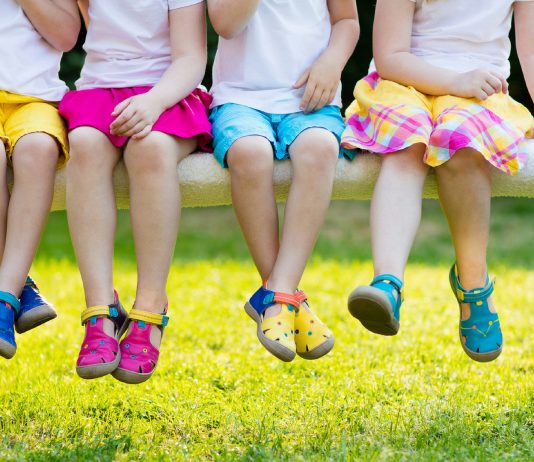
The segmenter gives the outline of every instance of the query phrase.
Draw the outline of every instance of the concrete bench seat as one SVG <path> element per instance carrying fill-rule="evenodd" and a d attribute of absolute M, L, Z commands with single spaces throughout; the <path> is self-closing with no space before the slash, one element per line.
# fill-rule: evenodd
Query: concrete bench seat
<path fill-rule="evenodd" d="M 229 172 L 220 167 L 211 154 L 196 153 L 183 160 L 178 168 L 181 185 L 183 207 L 205 207 L 231 204 Z M 380 158 L 374 154 L 360 153 L 352 163 L 342 158 L 338 162 L 332 200 L 369 200 L 379 172 Z M 511 177 L 493 168 L 493 196 L 534 197 L 534 140 L 530 145 L 529 161 L 523 171 L 514 177 Z M 276 195 L 278 200 L 286 199 L 291 177 L 291 162 L 276 162 L 274 177 Z M 114 181 L 118 208 L 128 208 L 128 180 L 124 165 L 121 161 L 114 172 Z M 63 210 L 65 206 L 66 175 L 64 170 L 60 170 L 57 174 L 52 210 Z M 426 198 L 437 198 L 437 190 L 435 176 L 431 173 L 426 182 L 424 194 Z"/>

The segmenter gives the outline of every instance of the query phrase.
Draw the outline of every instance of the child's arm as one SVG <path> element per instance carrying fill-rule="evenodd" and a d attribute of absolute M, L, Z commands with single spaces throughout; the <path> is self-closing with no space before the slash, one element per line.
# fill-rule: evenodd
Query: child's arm
<path fill-rule="evenodd" d="M 40 33 L 43 38 L 59 51 L 68 51 L 75 45 L 80 29 L 80 21 L 78 9 L 75 0 L 17 0 L 24 12 L 35 28 Z"/>
<path fill-rule="evenodd" d="M 452 95 L 469 98 L 474 97 L 483 100 L 494 93 L 507 92 L 507 84 L 504 77 L 495 72 L 479 69 L 465 73 L 459 73 L 431 65 L 410 52 L 412 26 L 415 7 L 415 3 L 409 0 L 377 0 L 373 37 L 373 52 L 377 70 L 381 78 L 394 81 L 407 86 L 411 86 L 424 93 L 432 95 Z"/>
<path fill-rule="evenodd" d="M 112 134 L 122 136 L 131 136 L 137 139 L 147 136 L 150 132 L 153 125 L 164 111 L 173 106 L 190 94 L 202 80 L 204 75 L 207 61 L 207 39 L 205 9 L 204 3 L 199 3 L 192 6 L 171 10 L 169 15 L 172 57 L 172 63 L 156 85 L 149 92 L 129 98 L 118 105 L 112 115 L 117 117 L 110 127 Z"/>
<path fill-rule="evenodd" d="M 328 5 L 332 26 L 332 30 L 329 44 L 327 48 L 305 73 L 294 83 L 294 88 L 300 88 L 306 85 L 305 91 L 299 107 L 306 113 L 317 110 L 331 103 L 335 97 L 340 80 L 342 71 L 355 48 L 359 35 L 359 25 L 356 4 L 354 0 L 328 0 Z"/>
<path fill-rule="evenodd" d="M 534 12 L 534 2 L 528 1 L 526 2 L 518 2 L 514 3 L 514 9 L 516 33 L 516 45 L 524 77 L 532 99 L 534 103 Z"/>
<path fill-rule="evenodd" d="M 246 26 L 250 19 L 256 11 L 259 5 L 261 0 L 208 0 L 208 11 L 211 22 L 217 34 L 226 39 L 229 39 L 239 34 Z"/>

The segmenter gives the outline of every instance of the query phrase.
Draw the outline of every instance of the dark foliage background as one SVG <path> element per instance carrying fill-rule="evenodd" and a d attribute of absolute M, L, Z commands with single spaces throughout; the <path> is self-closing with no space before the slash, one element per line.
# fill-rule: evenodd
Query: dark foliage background
<path fill-rule="evenodd" d="M 356 81 L 365 75 L 372 56 L 371 45 L 372 28 L 375 0 L 358 0 L 361 29 L 360 39 L 356 50 L 349 62 L 343 74 L 343 100 L 346 106 L 352 100 L 352 91 Z M 66 54 L 63 59 L 61 75 L 71 87 L 78 76 L 84 60 L 82 46 L 85 35 L 83 31 L 74 50 Z M 512 63 L 512 74 L 509 80 L 510 86 L 511 95 L 534 111 L 534 107 L 525 85 L 515 51 L 513 51 L 511 59 Z M 204 83 L 208 88 L 211 84 L 211 68 L 217 44 L 217 36 L 210 26 L 208 39 L 209 51 L 209 61 Z"/>

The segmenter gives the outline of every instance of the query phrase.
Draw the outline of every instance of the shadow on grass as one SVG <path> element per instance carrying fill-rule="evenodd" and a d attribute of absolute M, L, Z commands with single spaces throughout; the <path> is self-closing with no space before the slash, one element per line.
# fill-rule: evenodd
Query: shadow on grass
<path fill-rule="evenodd" d="M 201 209 L 184 209 L 180 233 L 175 252 L 175 262 L 202 260 L 226 260 L 249 261 L 249 255 L 230 206 Z M 494 199 L 491 238 L 489 253 L 490 265 L 499 265 L 534 268 L 534 201 L 526 199 Z M 351 261 L 367 261 L 371 259 L 371 250 L 369 228 L 369 202 L 333 202 L 312 257 L 324 260 Z M 409 262 L 431 265 L 449 264 L 455 259 L 446 222 L 437 202 L 429 200 L 424 202 L 422 223 Z M 53 212 L 51 216 L 37 256 L 49 259 L 62 259 L 75 260 L 68 232 L 65 212 Z M 116 259 L 135 263 L 134 249 L 128 212 L 120 210 L 117 229 L 116 250 Z"/>

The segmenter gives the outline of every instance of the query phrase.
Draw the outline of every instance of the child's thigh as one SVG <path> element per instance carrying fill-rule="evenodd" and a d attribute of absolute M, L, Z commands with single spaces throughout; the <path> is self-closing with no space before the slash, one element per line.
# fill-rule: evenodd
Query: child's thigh
<path fill-rule="evenodd" d="M 301 112 L 289 115 L 280 124 L 278 128 L 278 138 L 281 146 L 285 147 L 289 155 L 292 159 L 301 153 L 307 153 L 310 155 L 316 154 L 327 157 L 332 153 L 334 157 L 341 156 L 342 151 L 340 145 L 341 136 L 345 127 L 339 108 L 334 106 L 327 106 L 319 110 L 308 114 Z"/>
<path fill-rule="evenodd" d="M 236 141 L 250 137 L 251 142 L 256 139 L 258 145 L 266 146 L 265 139 L 271 146 L 271 150 L 276 141 L 275 134 L 272 123 L 268 115 L 262 112 L 246 106 L 235 104 L 226 104 L 221 106 L 214 108 L 211 114 L 210 119 L 213 128 L 214 144 L 214 154 L 217 160 L 223 167 L 227 167 L 227 155 L 229 151 L 234 145 Z M 250 152 L 254 152 L 253 148 Z"/>
<path fill-rule="evenodd" d="M 48 157 L 42 161 L 48 162 L 51 157 L 57 161 L 58 157 L 60 166 L 68 160 L 68 146 L 66 129 L 55 105 L 44 102 L 34 102 L 20 105 L 11 112 L 4 125 L 4 130 L 11 143 L 12 151 L 7 153 L 10 160 L 13 156 L 22 152 L 37 153 L 37 161 L 46 155 Z"/>

